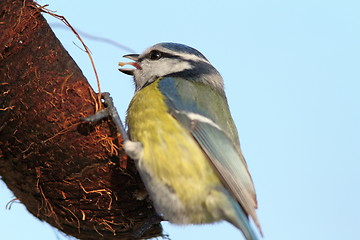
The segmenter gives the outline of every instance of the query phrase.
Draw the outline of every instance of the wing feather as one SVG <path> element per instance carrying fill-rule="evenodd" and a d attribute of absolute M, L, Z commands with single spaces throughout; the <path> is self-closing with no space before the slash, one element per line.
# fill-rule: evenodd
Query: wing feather
<path fill-rule="evenodd" d="M 257 204 L 255 189 L 245 160 L 241 152 L 237 136 L 232 129 L 228 131 L 227 126 L 234 125 L 226 102 L 226 98 L 214 89 L 205 88 L 201 89 L 202 91 L 206 90 L 208 92 L 194 92 L 194 89 L 199 89 L 199 83 L 194 83 L 185 79 L 173 78 L 163 78 L 159 84 L 159 88 L 165 97 L 169 111 L 182 125 L 185 128 L 189 131 L 208 157 L 221 179 L 224 185 L 239 203 L 246 213 L 250 215 L 261 232 L 260 225 L 255 211 Z M 211 102 L 222 106 L 221 113 L 215 113 L 213 108 L 219 106 L 214 106 Z M 232 122 L 221 122 L 216 114 L 223 114 L 222 117 Z M 191 89 L 193 94 L 190 95 L 183 90 Z"/>

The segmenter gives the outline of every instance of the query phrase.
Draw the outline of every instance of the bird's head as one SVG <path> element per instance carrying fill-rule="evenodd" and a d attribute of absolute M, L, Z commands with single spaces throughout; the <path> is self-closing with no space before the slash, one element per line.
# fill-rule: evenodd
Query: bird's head
<path fill-rule="evenodd" d="M 129 75 L 133 75 L 136 89 L 137 91 L 150 84 L 160 77 L 180 77 L 190 81 L 196 81 L 208 84 L 221 91 L 223 91 L 223 80 L 218 72 L 211 64 L 204 55 L 195 49 L 185 45 L 176 43 L 159 43 L 147 49 L 141 54 L 131 54 L 123 56 L 124 57 L 133 60 L 134 62 L 119 63 L 119 66 L 131 65 L 136 68 L 120 68 L 119 70 L 124 73 Z"/>

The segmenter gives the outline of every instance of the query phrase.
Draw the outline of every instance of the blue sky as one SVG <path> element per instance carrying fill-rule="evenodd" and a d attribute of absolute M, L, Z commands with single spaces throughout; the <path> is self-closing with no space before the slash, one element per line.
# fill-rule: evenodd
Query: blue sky
<path fill-rule="evenodd" d="M 104 37 L 125 45 L 139 52 L 156 43 L 167 41 L 184 43 L 198 49 L 207 57 L 223 76 L 230 107 L 239 132 L 241 144 L 257 189 L 259 205 L 258 213 L 266 239 L 272 240 L 335 239 L 360 239 L 360 193 L 359 189 L 360 177 L 360 93 L 360 1 L 286 1 L 282 0 L 244 1 L 176 1 L 102 1 L 101 4 L 89 1 L 69 1 L 40 0 L 39 4 L 50 4 L 49 8 L 66 17 L 75 28 L 92 35 Z M 92 52 L 102 84 L 102 90 L 111 92 L 122 118 L 133 93 L 133 85 L 130 77 L 122 74 L 117 70 L 117 63 L 122 60 L 121 56 L 129 52 L 108 44 L 84 38 Z M 2 182 L 0 188 L 0 213 L 1 239 L 35 239 L 40 240 L 65 239 L 60 233 L 30 215 L 21 204 L 13 204 L 11 210 L 5 210 L 5 204 L 13 198 Z M 179 227 L 164 222 L 164 230 L 173 240 L 188 239 L 243 239 L 242 234 L 228 223 L 199 226 Z M 87 55 L 72 42 L 80 45 L 72 33 L 60 27 L 57 20 L 47 17 L 61 41 L 95 88 L 95 80 Z"/>

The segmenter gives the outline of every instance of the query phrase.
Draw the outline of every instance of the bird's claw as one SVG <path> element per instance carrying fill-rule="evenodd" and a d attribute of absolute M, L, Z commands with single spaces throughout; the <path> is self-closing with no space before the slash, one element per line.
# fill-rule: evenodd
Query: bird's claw
<path fill-rule="evenodd" d="M 118 131 L 121 135 L 124 141 L 128 141 L 129 139 L 128 135 L 122 122 L 120 118 L 116 108 L 114 105 L 112 97 L 110 97 L 110 93 L 106 92 L 105 92 L 101 94 L 104 101 L 105 108 L 101 110 L 90 116 L 81 119 L 84 121 L 92 123 L 95 123 L 105 118 L 111 118 L 111 119 L 115 125 Z"/>

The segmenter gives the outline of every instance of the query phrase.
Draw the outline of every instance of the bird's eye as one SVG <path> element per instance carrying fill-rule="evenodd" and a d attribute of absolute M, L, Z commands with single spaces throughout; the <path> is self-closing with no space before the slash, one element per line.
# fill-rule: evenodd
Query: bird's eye
<path fill-rule="evenodd" d="M 154 50 L 150 52 L 149 57 L 151 60 L 159 60 L 162 56 L 161 52 L 157 51 L 158 50 Z"/>

